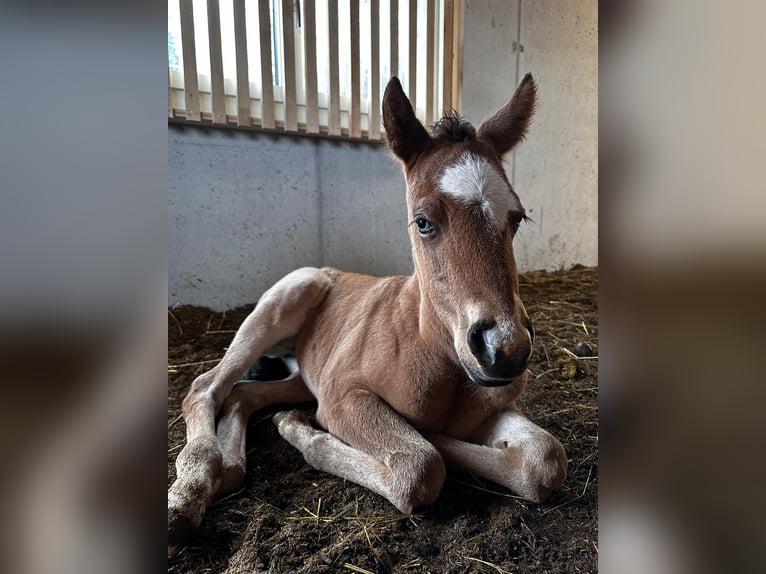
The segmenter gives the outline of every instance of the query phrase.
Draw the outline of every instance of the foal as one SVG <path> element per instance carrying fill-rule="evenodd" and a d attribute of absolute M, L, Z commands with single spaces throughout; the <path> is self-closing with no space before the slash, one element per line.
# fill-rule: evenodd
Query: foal
<path fill-rule="evenodd" d="M 413 276 L 377 278 L 328 269 L 304 268 L 289 274 L 266 292 L 238 331 L 220 364 L 196 379 L 183 403 L 188 442 L 176 460 L 177 477 L 168 494 L 169 552 L 173 552 L 191 530 L 198 526 L 210 501 L 241 486 L 245 471 L 245 430 L 250 413 L 272 404 L 317 400 L 317 430 L 299 411 L 279 412 L 273 417 L 280 434 L 303 454 L 309 465 L 364 486 L 384 497 L 404 514 L 436 500 L 445 479 L 445 463 L 505 486 L 530 501 L 540 502 L 564 481 L 568 461 L 560 441 L 521 415 L 515 402 L 525 387 L 534 331 L 520 298 L 512 241 L 525 213 L 503 170 L 501 158 L 523 139 L 535 107 L 536 85 L 528 73 L 509 102 L 476 129 L 455 115 L 442 118 L 430 136 L 417 118 L 397 78 L 390 80 L 384 95 L 383 116 L 389 147 L 402 163 L 407 186 L 406 200 L 414 268 Z M 262 355 L 279 356 L 291 351 L 298 357 L 291 376 L 277 382 L 240 381 L 243 375 Z"/>

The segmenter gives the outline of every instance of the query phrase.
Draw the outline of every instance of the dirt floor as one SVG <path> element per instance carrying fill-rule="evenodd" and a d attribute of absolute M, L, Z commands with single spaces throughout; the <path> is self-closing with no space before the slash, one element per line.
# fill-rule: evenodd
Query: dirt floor
<path fill-rule="evenodd" d="M 596 572 L 598 552 L 597 494 L 598 490 L 597 350 L 598 332 L 597 297 L 598 270 L 593 268 L 576 268 L 567 272 L 531 272 L 521 276 L 521 295 L 536 331 L 535 350 L 530 364 L 531 378 L 520 405 L 529 418 L 555 434 L 567 449 L 570 473 L 562 489 L 539 506 L 519 500 L 503 487 L 451 471 L 439 498 L 433 505 L 413 515 L 401 515 L 383 498 L 358 486 L 310 468 L 299 453 L 279 437 L 270 419 L 275 409 L 252 416 L 248 436 L 248 472 L 243 490 L 214 504 L 186 548 L 168 562 L 169 573 L 202 573 L 427 572 L 434 573 L 503 572 L 557 573 Z M 212 367 L 223 354 L 236 329 L 252 306 L 220 314 L 192 306 L 169 309 L 168 456 L 168 486 L 175 477 L 174 461 L 183 444 L 185 428 L 180 416 L 181 402 L 195 376 Z"/>

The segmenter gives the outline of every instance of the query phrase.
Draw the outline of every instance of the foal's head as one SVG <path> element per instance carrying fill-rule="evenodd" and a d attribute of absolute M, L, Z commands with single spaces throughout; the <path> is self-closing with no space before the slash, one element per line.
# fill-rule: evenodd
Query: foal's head
<path fill-rule="evenodd" d="M 457 116 L 448 116 L 439 121 L 430 136 L 416 117 L 398 79 L 393 78 L 387 86 L 383 104 L 383 115 L 389 146 L 402 163 L 407 183 L 407 210 L 415 271 L 428 312 L 451 333 L 455 354 L 470 378 L 479 385 L 492 386 L 508 384 L 525 371 L 531 351 L 533 329 L 518 294 L 518 282 L 512 240 L 526 213 L 503 171 L 502 159 L 524 136 L 535 108 L 536 86 L 529 73 L 522 81 L 511 100 L 476 130 Z"/>

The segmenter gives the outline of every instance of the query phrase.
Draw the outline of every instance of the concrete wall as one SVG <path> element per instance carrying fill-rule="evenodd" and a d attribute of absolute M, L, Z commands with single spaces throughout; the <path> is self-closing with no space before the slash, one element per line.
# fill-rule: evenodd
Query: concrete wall
<path fill-rule="evenodd" d="M 169 304 L 181 303 L 207 306 L 221 310 L 256 301 L 264 290 L 291 270 L 306 265 L 329 265 L 370 274 L 405 274 L 411 272 L 410 248 L 406 235 L 406 212 L 404 204 L 404 181 L 399 167 L 383 147 L 250 132 L 169 126 L 169 182 Z"/>
<path fill-rule="evenodd" d="M 411 272 L 410 249 L 405 229 L 404 181 L 399 167 L 382 147 L 259 133 L 170 126 L 168 144 L 169 178 L 169 302 L 202 305 L 220 310 L 253 302 L 281 276 L 302 265 L 330 265 L 353 271 L 381 275 Z M 540 86 L 540 109 L 527 140 L 507 163 L 507 171 L 535 224 L 523 226 L 515 245 L 520 269 L 557 269 L 577 263 L 597 265 L 597 1 L 542 1 L 518 0 L 465 0 L 462 113 L 476 125 L 508 100 L 523 73 L 532 71 Z M 518 58 L 512 44 L 516 40 L 524 47 Z"/>
<path fill-rule="evenodd" d="M 574 264 L 598 265 L 598 107 L 597 0 L 465 0 L 462 113 L 476 125 L 511 97 L 519 78 L 531 71 L 539 86 L 539 109 L 526 140 L 506 160 L 506 170 L 533 223 L 523 225 L 515 243 L 515 251 L 520 269 L 557 269 L 570 267 Z M 514 41 L 524 50 L 514 51 Z"/>

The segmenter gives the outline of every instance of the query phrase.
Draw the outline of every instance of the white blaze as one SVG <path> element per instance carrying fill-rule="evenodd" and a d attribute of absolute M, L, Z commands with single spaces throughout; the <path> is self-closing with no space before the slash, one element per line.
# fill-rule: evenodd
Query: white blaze
<path fill-rule="evenodd" d="M 468 152 L 460 157 L 457 162 L 447 167 L 439 178 L 438 187 L 440 191 L 455 198 L 468 205 L 480 207 L 489 218 L 501 229 L 506 225 L 508 211 L 521 211 L 522 207 L 515 195 L 511 192 L 510 187 L 499 170 L 484 158 Z"/>

